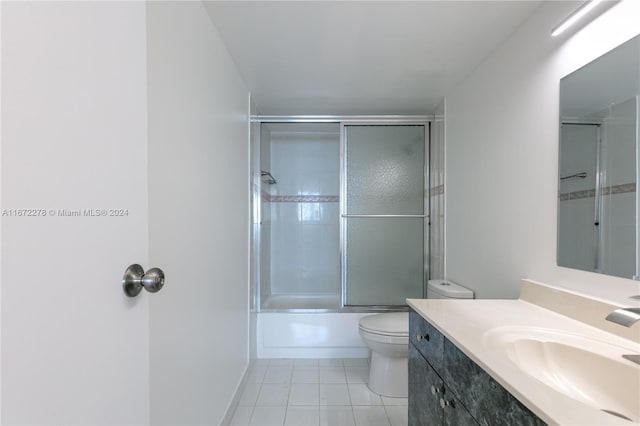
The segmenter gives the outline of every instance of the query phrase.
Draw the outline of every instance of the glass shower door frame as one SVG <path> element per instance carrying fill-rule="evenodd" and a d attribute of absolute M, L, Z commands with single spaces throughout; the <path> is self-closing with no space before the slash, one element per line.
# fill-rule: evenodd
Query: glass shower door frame
<path fill-rule="evenodd" d="M 339 211 L 340 215 L 345 214 L 344 208 L 345 182 L 344 178 L 345 154 L 345 126 L 354 125 L 417 125 L 424 126 L 425 146 L 424 174 L 425 184 L 424 210 L 425 214 L 424 224 L 423 297 L 426 297 L 426 285 L 429 276 L 430 230 L 429 224 L 430 200 L 430 189 L 428 177 L 430 172 L 430 155 L 431 127 L 434 117 L 429 115 L 417 116 L 403 116 L 399 115 L 381 116 L 368 115 L 356 116 L 341 116 L 337 115 L 315 116 L 282 116 L 252 115 L 250 121 L 250 142 L 252 146 L 252 180 L 251 197 L 253 202 L 251 220 L 252 233 L 251 238 L 251 268 L 255 268 L 250 285 L 251 313 L 258 313 L 262 311 L 262 283 L 260 279 L 261 263 L 261 231 L 260 227 L 261 209 L 260 149 L 261 141 L 260 126 L 265 123 L 335 123 L 340 125 L 340 204 Z M 323 312 L 381 312 L 393 310 L 407 310 L 406 306 L 391 306 L 387 305 L 371 306 L 346 306 L 346 272 L 345 267 L 346 253 L 344 243 L 344 218 L 340 218 L 339 254 L 340 262 L 340 306 L 337 310 L 329 309 L 322 309 Z M 280 311 L 297 312 L 297 309 L 286 309 Z"/>
<path fill-rule="evenodd" d="M 428 278 L 430 239 L 429 215 L 430 209 L 429 165 L 430 141 L 430 121 L 425 121 L 401 120 L 359 121 L 341 121 L 340 126 L 340 229 L 340 256 L 341 262 L 340 266 L 341 286 L 341 307 L 345 309 L 366 307 L 362 305 L 347 305 L 347 277 L 346 222 L 348 218 L 423 218 L 423 264 L 422 297 L 426 299 L 426 293 Z M 363 214 L 348 214 L 346 210 L 347 183 L 346 178 L 347 157 L 346 153 L 347 135 L 347 127 L 352 126 L 424 126 L 424 134 L 423 185 L 424 190 L 423 201 L 423 215 Z M 366 305 L 367 310 L 377 310 L 386 311 L 396 309 L 405 309 L 406 305 Z"/>

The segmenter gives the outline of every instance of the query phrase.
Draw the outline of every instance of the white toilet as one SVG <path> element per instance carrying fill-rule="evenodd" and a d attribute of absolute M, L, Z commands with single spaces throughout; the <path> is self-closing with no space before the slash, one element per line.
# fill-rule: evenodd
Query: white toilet
<path fill-rule="evenodd" d="M 359 326 L 359 332 L 364 341 L 371 351 L 371 362 L 368 383 L 369 389 L 377 394 L 390 397 L 407 397 L 408 389 L 408 371 L 407 367 L 408 347 L 408 337 L 409 321 L 408 312 L 393 312 L 366 316 L 360 319 Z"/>
<path fill-rule="evenodd" d="M 360 319 L 359 326 L 360 334 L 372 353 L 368 385 L 370 390 L 377 394 L 389 397 L 408 397 L 408 348 L 409 316 L 408 312 L 372 314 Z M 430 280 L 427 289 L 427 297 L 437 299 L 471 299 L 475 296 L 472 291 L 454 283 L 443 280 Z"/>
<path fill-rule="evenodd" d="M 474 295 L 473 291 L 453 282 L 444 280 L 429 280 L 427 288 L 427 299 L 473 299 Z"/>

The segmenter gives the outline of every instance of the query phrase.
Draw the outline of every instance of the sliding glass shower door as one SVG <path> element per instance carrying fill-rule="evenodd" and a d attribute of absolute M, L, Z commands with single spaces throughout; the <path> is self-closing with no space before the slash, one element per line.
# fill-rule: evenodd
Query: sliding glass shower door
<path fill-rule="evenodd" d="M 344 306 L 406 305 L 405 297 L 424 298 L 425 268 L 425 178 L 426 174 L 425 125 L 344 125 L 343 164 L 343 191 L 342 216 L 343 265 L 342 270 Z"/>

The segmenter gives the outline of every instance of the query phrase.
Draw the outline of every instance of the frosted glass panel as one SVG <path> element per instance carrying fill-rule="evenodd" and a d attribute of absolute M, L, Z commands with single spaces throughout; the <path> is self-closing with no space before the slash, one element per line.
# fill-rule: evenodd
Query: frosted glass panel
<path fill-rule="evenodd" d="M 423 249 L 424 218 L 348 218 L 346 222 L 346 258 L 347 305 L 406 305 L 405 298 L 423 298 L 424 257 Z"/>
<path fill-rule="evenodd" d="M 346 126 L 346 214 L 424 214 L 424 130 L 424 126 Z"/>

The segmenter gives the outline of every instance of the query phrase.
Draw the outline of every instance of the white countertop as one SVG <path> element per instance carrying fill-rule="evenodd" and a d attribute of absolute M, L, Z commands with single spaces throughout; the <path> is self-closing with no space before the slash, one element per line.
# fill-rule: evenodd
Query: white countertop
<path fill-rule="evenodd" d="M 474 300 L 407 299 L 408 304 L 513 395 L 545 422 L 552 425 L 630 425 L 635 423 L 621 419 L 579 402 L 549 387 L 526 373 L 504 356 L 500 349 L 492 346 L 483 337 L 488 331 L 498 327 L 511 326 L 537 327 L 563 331 L 588 337 L 624 347 L 636 353 L 640 353 L 640 343 L 620 337 L 523 300 Z"/>

